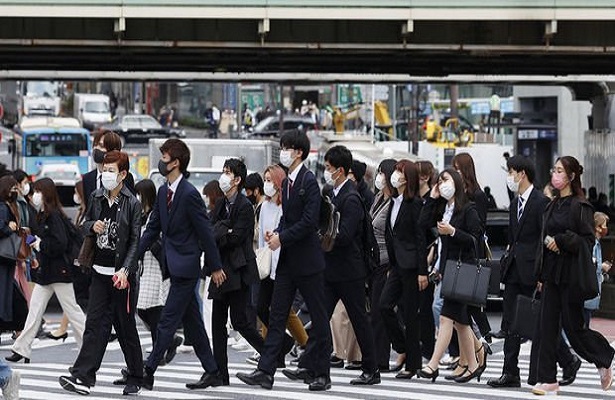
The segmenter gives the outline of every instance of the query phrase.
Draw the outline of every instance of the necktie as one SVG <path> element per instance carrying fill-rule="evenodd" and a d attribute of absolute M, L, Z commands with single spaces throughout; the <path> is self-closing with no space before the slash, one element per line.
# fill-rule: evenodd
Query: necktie
<path fill-rule="evenodd" d="M 518 222 L 520 220 L 524 209 L 524 200 L 523 198 L 519 196 L 518 205 L 518 210 L 517 214 L 518 218 Z"/>
<path fill-rule="evenodd" d="M 170 210 L 172 205 L 173 194 L 174 192 L 169 188 L 168 187 L 167 196 L 167 209 Z"/>
<path fill-rule="evenodd" d="M 102 175 L 100 175 L 98 176 L 97 185 L 97 189 L 101 188 L 102 186 Z"/>
<path fill-rule="evenodd" d="M 287 198 L 289 198 L 290 194 L 290 190 L 292 189 L 293 183 L 292 179 L 289 178 L 288 181 L 288 187 L 287 194 Z"/>

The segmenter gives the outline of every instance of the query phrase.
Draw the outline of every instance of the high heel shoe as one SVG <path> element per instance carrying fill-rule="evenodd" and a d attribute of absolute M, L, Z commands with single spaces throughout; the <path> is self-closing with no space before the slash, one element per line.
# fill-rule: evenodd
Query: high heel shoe
<path fill-rule="evenodd" d="M 487 362 L 488 355 L 490 354 L 490 348 L 484 346 L 486 345 L 484 343 L 483 346 L 476 352 L 477 356 L 482 350 L 483 354 L 482 360 L 478 359 L 478 356 L 477 360 L 479 363 L 477 370 L 481 370 L 481 374 L 486 370 Z"/>
<path fill-rule="evenodd" d="M 405 354 L 402 358 L 401 355 L 401 353 L 399 357 L 398 358 L 398 362 L 401 358 L 401 362 L 400 362 L 393 367 L 389 369 L 389 372 L 397 372 L 401 371 L 405 364 L 406 358 Z"/>
<path fill-rule="evenodd" d="M 5 357 L 6 360 L 12 362 L 18 362 L 22 360 L 23 359 L 25 364 L 29 364 L 30 363 L 30 359 L 19 354 L 13 351 L 12 354 L 12 355 Z"/>
<path fill-rule="evenodd" d="M 68 333 L 66 332 L 59 336 L 54 336 L 52 332 L 48 332 L 46 335 L 46 337 L 54 340 L 59 340 L 61 339 L 64 343 L 68 336 Z"/>
<path fill-rule="evenodd" d="M 480 378 L 485 369 L 480 366 L 479 366 L 472 372 L 467 375 L 463 375 L 459 377 L 454 379 L 455 382 L 460 383 L 466 383 L 470 381 L 475 378 L 477 378 L 477 382 L 480 382 Z M 466 373 L 470 372 L 466 369 Z"/>
<path fill-rule="evenodd" d="M 435 370 L 428 366 L 426 366 L 426 367 L 418 371 L 417 373 L 419 377 L 427 379 L 431 379 L 432 383 L 436 381 L 436 380 L 439 375 L 439 370 L 437 367 Z"/>
<path fill-rule="evenodd" d="M 458 373 L 457 374 L 453 373 L 450 375 L 444 377 L 445 380 L 454 380 L 459 377 L 464 375 L 467 372 L 468 366 L 459 366 L 460 369 L 461 367 L 461 371 Z"/>

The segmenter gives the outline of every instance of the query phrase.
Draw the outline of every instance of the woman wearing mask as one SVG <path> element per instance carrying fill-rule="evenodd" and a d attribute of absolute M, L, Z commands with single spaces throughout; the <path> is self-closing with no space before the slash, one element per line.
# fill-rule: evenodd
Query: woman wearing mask
<path fill-rule="evenodd" d="M 282 213 L 281 185 L 286 177 L 284 170 L 279 165 L 274 165 L 267 167 L 264 173 L 264 190 L 265 200 L 262 204 L 260 211 L 258 233 L 258 248 L 268 247 L 265 241 L 265 232 L 274 231 L 278 226 Z M 262 335 L 265 339 L 267 332 L 267 328 L 269 324 L 269 315 L 280 250 L 279 248 L 271 253 L 271 271 L 269 276 L 261 280 L 257 308 L 257 314 L 263 325 Z M 299 346 L 306 346 L 308 337 L 302 322 L 298 317 L 295 312 L 291 309 L 287 323 L 287 327 L 293 338 L 287 335 L 285 339 L 285 345 L 280 355 L 280 365 L 284 365 L 284 358 L 296 340 Z"/>
<path fill-rule="evenodd" d="M 71 265 L 66 255 L 69 244 L 69 236 L 66 228 L 67 218 L 63 211 L 54 182 L 48 178 L 43 178 L 33 184 L 34 193 L 32 199 L 34 205 L 39 211 L 37 217 L 40 228 L 40 237 L 30 245 L 38 252 L 39 266 L 33 270 L 33 279 L 35 283 L 27 319 L 22 333 L 12 346 L 12 355 L 5 358 L 9 361 L 16 362 L 22 359 L 29 363 L 32 342 L 35 338 L 44 313 L 51 296 L 55 294 L 74 329 L 76 342 L 81 347 L 85 323 L 85 316 L 76 301 L 72 281 Z M 62 339 L 67 339 L 65 334 Z"/>
<path fill-rule="evenodd" d="M 204 202 L 207 208 L 209 214 L 215 208 L 215 204 L 220 198 L 224 198 L 224 194 L 220 188 L 218 180 L 214 180 L 207 183 L 204 187 L 202 193 Z"/>
<path fill-rule="evenodd" d="M 437 185 L 433 187 L 421 214 L 421 219 L 420 223 L 424 229 L 436 228 L 440 237 L 436 267 L 442 274 L 446 274 L 446 260 L 475 262 L 477 241 L 482 237 L 483 233 L 479 216 L 473 202 L 469 202 L 465 193 L 462 179 L 455 169 L 448 168 L 439 174 Z M 460 383 L 465 383 L 475 378 L 479 379 L 486 368 L 486 359 L 480 365 L 476 357 L 475 337 L 471 327 L 470 306 L 448 299 L 444 299 L 440 317 L 440 326 L 433 354 L 427 365 L 418 373 L 420 377 L 435 380 L 439 374 L 438 365 L 452 337 L 453 329 L 457 331 L 461 359 L 467 360 L 467 365 L 462 366 L 463 370 L 454 380 Z"/>
<path fill-rule="evenodd" d="M 387 214 L 385 236 L 391 268 L 380 299 L 380 311 L 394 350 L 401 354 L 406 354 L 405 367 L 395 378 L 411 379 L 421 367 L 420 332 L 418 314 L 420 298 L 419 293 L 427 287 L 427 259 L 424 229 L 418 224 L 423 203 L 419 195 L 419 176 L 416 164 L 408 160 L 400 160 L 391 176 L 391 186 L 397 190 L 398 195 L 392 200 Z M 405 329 L 405 333 L 400 327 L 395 309 L 396 304 L 401 304 Z"/>
<path fill-rule="evenodd" d="M 385 235 L 388 215 L 392 197 L 398 193 L 391 185 L 391 176 L 395 170 L 396 160 L 392 159 L 387 159 L 380 162 L 375 179 L 375 187 L 377 191 L 370 212 L 374 234 L 380 250 L 380 266 L 372 272 L 370 303 L 371 320 L 374 337 L 376 361 L 380 371 L 383 372 L 391 370 L 389 364 L 391 343 L 383 319 L 380 309 L 380 301 L 390 267 L 388 251 L 387 251 Z M 400 353 L 394 370 L 398 371 L 403 367 L 406 355 Z"/>
<path fill-rule="evenodd" d="M 559 386 L 556 374 L 556 349 L 560 332 L 560 321 L 573 349 L 580 356 L 598 368 L 603 391 L 610 389 L 613 380 L 611 366 L 615 351 L 601 334 L 585 326 L 583 316 L 584 297 L 579 296 L 578 277 L 580 269 L 593 267 L 591 260 L 591 249 L 595 240 L 593 224 L 593 210 L 583 194 L 580 179 L 583 169 L 574 157 L 566 156 L 558 159 L 552 171 L 551 184 L 558 191 L 553 201 L 548 205 L 544 215 L 541 254 L 537 261 L 539 280 L 542 284 L 541 324 L 540 329 L 542 336 L 540 345 L 537 383 L 532 390 L 533 394 L 542 395 L 559 392 Z"/>
<path fill-rule="evenodd" d="M 33 235 L 38 234 L 36 219 L 36 210 L 30 203 L 27 196 L 30 194 L 31 188 L 29 177 L 25 171 L 18 169 L 13 172 L 13 176 L 18 183 L 17 188 L 17 196 L 16 203 L 19 214 L 19 226 L 27 232 Z M 32 287 L 29 282 L 31 282 L 31 265 L 33 258 L 18 261 L 15 274 L 15 278 L 23 292 L 29 305 L 32 291 Z"/>
<path fill-rule="evenodd" d="M 112 325 L 116 328 L 120 345 L 130 373 L 123 393 L 127 395 L 139 393 L 143 370 L 143 361 L 140 343 L 135 320 L 135 313 L 137 293 L 136 288 L 138 268 L 137 252 L 141 226 L 141 205 L 129 189 L 123 183 L 128 175 L 129 163 L 128 155 L 124 152 L 110 151 L 104 157 L 101 179 L 103 187 L 93 192 L 91 202 L 88 206 L 84 222 L 81 226 L 83 234 L 95 238 L 90 295 L 83 345 L 74 364 L 70 370 L 71 376 L 60 376 L 60 384 L 66 390 L 81 394 L 89 394 L 91 388 L 96 382 L 96 373 L 100 367 L 106 348 Z"/>

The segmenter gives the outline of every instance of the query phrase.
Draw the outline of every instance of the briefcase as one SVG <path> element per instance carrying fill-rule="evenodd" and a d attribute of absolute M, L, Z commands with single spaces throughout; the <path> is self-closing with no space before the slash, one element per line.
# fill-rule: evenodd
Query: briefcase
<path fill-rule="evenodd" d="M 534 334 L 540 314 L 541 304 L 541 300 L 536 298 L 536 290 L 532 297 L 525 296 L 521 294 L 517 296 L 515 314 L 510 329 L 510 333 L 529 339 L 533 339 Z"/>
<path fill-rule="evenodd" d="M 447 261 L 442 282 L 441 293 L 443 298 L 475 306 L 482 307 L 486 306 L 491 270 L 491 269 L 483 259 L 470 263 L 452 260 Z"/>
<path fill-rule="evenodd" d="M 491 270 L 489 285 L 488 294 L 498 296 L 500 296 L 501 288 L 500 290 L 501 274 L 501 260 L 486 260 L 486 264 Z"/>

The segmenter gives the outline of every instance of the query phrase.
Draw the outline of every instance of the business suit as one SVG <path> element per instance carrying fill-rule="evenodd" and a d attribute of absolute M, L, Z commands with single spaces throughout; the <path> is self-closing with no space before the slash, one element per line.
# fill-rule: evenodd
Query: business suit
<path fill-rule="evenodd" d="M 330 320 L 337 304 L 341 300 L 346 309 L 362 354 L 362 371 L 372 375 L 377 369 L 375 357 L 373 333 L 366 309 L 365 283 L 368 276 L 368 271 L 363 258 L 362 241 L 363 219 L 367 218 L 361 197 L 354 187 L 353 183 L 348 180 L 339 188 L 338 194 L 333 197 L 332 202 L 340 213 L 339 233 L 336 237 L 333 249 L 325 254 L 325 300 L 328 319 Z"/>
<path fill-rule="evenodd" d="M 221 377 L 226 383 L 229 379 L 228 368 L 227 343 L 228 333 L 226 327 L 229 311 L 232 325 L 234 330 L 239 332 L 257 352 L 261 353 L 264 342 L 262 337 L 255 328 L 248 320 L 247 307 L 250 285 L 259 281 L 256 259 L 252 244 L 255 223 L 253 207 L 249 200 L 242 194 L 235 194 L 229 207 L 231 212 L 227 214 L 227 204 L 229 200 L 225 197 L 217 200 L 213 214 L 214 234 L 222 259 L 223 269 L 227 277 L 224 283 L 218 288 L 212 281 L 209 288 L 209 298 L 213 299 L 212 310 L 212 331 L 215 360 L 220 370 Z"/>
<path fill-rule="evenodd" d="M 180 177 L 180 181 L 174 194 L 170 210 L 167 209 L 167 201 L 168 183 L 160 187 L 149 222 L 140 242 L 139 251 L 140 256 L 157 240 L 162 231 L 162 246 L 166 263 L 167 272 L 171 280 L 170 290 L 158 325 L 157 340 L 145 366 L 151 373 L 155 371 L 167 350 L 173 343 L 175 331 L 183 323 L 186 339 L 193 344 L 196 354 L 206 372 L 213 374 L 219 371 L 212 353 L 200 310 L 198 296 L 195 289 L 201 273 L 200 257 L 204 250 L 206 262 L 210 272 L 219 269 L 222 265 L 204 203 L 197 189 L 184 178 Z"/>
<path fill-rule="evenodd" d="M 422 358 L 420 339 L 421 326 L 419 316 L 420 294 L 418 284 L 418 275 L 427 275 L 427 260 L 425 230 L 419 225 L 419 221 L 422 207 L 422 199 L 416 197 L 402 200 L 397 217 L 392 225 L 391 218 L 394 205 L 392 201 L 387 214 L 385 235 L 391 270 L 385 284 L 380 302 L 381 313 L 394 350 L 398 353 L 406 353 L 405 370 L 414 372 L 421 368 Z M 400 325 L 394 307 L 400 304 L 405 326 L 405 334 Z"/>
<path fill-rule="evenodd" d="M 324 302 L 324 275 L 325 263 L 322 248 L 317 234 L 317 230 L 321 198 L 319 188 L 314 175 L 302 164 L 292 185 L 288 178 L 283 181 L 281 194 L 283 214 L 278 229 L 281 247 L 270 311 L 269 330 L 258 368 L 268 374 L 273 375 L 275 371 L 279 352 L 284 339 L 286 322 L 297 289 L 299 289 L 306 303 L 310 313 L 312 324 L 306 350 L 301 359 L 299 367 L 310 370 L 317 376 L 329 376 L 331 340 L 329 324 Z"/>
<path fill-rule="evenodd" d="M 84 209 L 87 209 L 88 202 L 93 192 L 97 189 L 101 187 L 99 183 L 97 183 L 98 170 L 95 168 L 82 176 L 83 188 L 83 195 Z M 124 185 L 129 189 L 131 193 L 136 194 L 134 187 L 134 179 L 131 173 L 129 171 L 124 181 Z"/>

